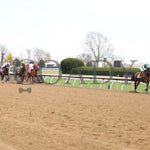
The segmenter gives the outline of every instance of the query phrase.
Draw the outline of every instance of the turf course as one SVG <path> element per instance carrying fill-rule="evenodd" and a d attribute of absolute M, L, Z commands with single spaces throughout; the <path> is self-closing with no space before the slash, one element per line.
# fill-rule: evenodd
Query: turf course
<path fill-rule="evenodd" d="M 66 86 L 82 87 L 89 88 L 99 88 L 106 89 L 117 90 L 128 91 L 132 91 L 134 88 L 134 83 L 129 81 L 127 82 L 122 81 L 118 81 L 118 82 L 114 80 L 112 81 L 101 80 L 97 80 L 96 83 L 93 83 L 93 80 L 85 80 L 85 78 L 82 82 L 80 79 L 72 79 L 68 80 L 68 78 L 62 78 L 58 80 L 58 78 L 53 78 L 47 77 L 43 79 L 45 83 L 50 84 Z M 144 92 L 145 87 L 146 89 L 146 84 L 142 83 L 140 83 L 137 89 L 138 92 Z"/>

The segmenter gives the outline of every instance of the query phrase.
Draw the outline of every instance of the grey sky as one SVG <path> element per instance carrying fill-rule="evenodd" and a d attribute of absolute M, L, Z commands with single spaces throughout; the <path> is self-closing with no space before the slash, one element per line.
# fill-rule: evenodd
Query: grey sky
<path fill-rule="evenodd" d="M 147 0 L 86 0 L 18 0 L 0 0 L 0 44 L 4 44 L 8 49 L 15 56 L 20 56 L 20 54 L 26 54 L 26 49 L 31 49 L 35 47 L 41 48 L 50 52 L 52 56 L 52 58 L 59 61 L 67 57 L 74 57 L 83 51 L 82 43 L 88 32 L 93 31 L 99 32 L 106 36 L 113 45 L 114 46 L 116 55 L 124 56 L 128 60 L 133 59 L 137 59 L 140 61 L 149 63 L 149 58 L 148 54 L 150 49 L 149 39 L 150 31 L 150 16 L 149 1 Z"/>

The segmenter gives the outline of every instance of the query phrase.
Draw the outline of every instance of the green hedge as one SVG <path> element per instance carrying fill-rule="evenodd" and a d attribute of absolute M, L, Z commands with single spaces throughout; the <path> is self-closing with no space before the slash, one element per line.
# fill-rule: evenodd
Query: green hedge
<path fill-rule="evenodd" d="M 96 68 L 96 75 L 108 76 L 110 75 L 123 77 L 126 73 L 126 72 L 124 72 L 122 68 L 113 68 L 113 75 L 110 68 L 98 68 L 100 67 Z M 83 67 L 75 68 L 72 69 L 72 72 L 69 73 L 73 74 L 77 74 L 81 73 L 83 75 L 94 75 L 94 67 L 90 67 L 84 66 Z M 128 68 L 124 68 L 127 70 L 127 75 L 133 75 L 135 73 L 141 71 L 137 68 L 131 68 L 129 72 L 128 70 L 130 69 Z"/>
<path fill-rule="evenodd" d="M 80 59 L 74 58 L 67 58 L 61 61 L 61 67 L 62 73 L 67 74 L 71 73 L 72 69 L 72 68 L 81 67 L 79 66 L 84 66 L 84 64 Z"/>
<path fill-rule="evenodd" d="M 38 63 L 38 66 L 41 68 L 45 68 L 45 63 L 42 58 Z"/>

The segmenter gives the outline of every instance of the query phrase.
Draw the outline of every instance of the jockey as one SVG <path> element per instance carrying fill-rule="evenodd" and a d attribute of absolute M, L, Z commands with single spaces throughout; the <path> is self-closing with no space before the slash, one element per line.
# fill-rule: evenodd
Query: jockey
<path fill-rule="evenodd" d="M 29 66 L 31 69 L 31 71 L 34 67 L 34 64 L 30 63 L 32 64 L 29 64 Z"/>
<path fill-rule="evenodd" d="M 10 67 L 10 63 L 9 62 L 5 62 L 1 67 L 1 72 L 3 72 L 3 69 L 7 67 Z"/>
<path fill-rule="evenodd" d="M 143 72 L 147 70 L 149 67 L 149 65 L 147 63 L 145 64 L 140 67 L 140 71 L 141 71 L 139 75 L 138 74 L 138 78 L 141 78 L 143 74 Z"/>
<path fill-rule="evenodd" d="M 10 63 L 9 62 L 5 62 L 2 66 L 2 68 L 7 67 L 5 66 L 10 66 Z"/>
<path fill-rule="evenodd" d="M 37 64 L 35 63 L 33 67 L 34 70 L 36 66 L 37 68 Z"/>
<path fill-rule="evenodd" d="M 25 69 L 25 62 L 23 60 L 20 65 L 20 69 L 26 70 Z"/>
<path fill-rule="evenodd" d="M 29 62 L 27 65 L 27 69 L 30 74 L 31 72 L 31 71 L 33 68 L 33 64 L 29 64 Z"/>
<path fill-rule="evenodd" d="M 25 62 L 23 60 L 21 63 L 21 66 L 25 66 Z"/>

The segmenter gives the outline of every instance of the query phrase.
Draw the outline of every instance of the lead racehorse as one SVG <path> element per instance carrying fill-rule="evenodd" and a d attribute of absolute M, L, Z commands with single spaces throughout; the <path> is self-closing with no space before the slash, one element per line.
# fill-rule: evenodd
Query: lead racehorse
<path fill-rule="evenodd" d="M 150 68 L 147 69 L 147 70 L 143 72 L 142 77 L 143 78 L 139 78 L 138 76 L 140 72 L 135 73 L 132 77 L 131 80 L 134 81 L 134 90 L 136 91 L 137 88 L 141 81 L 142 82 L 146 83 L 146 90 L 145 88 L 146 93 L 148 93 L 148 89 L 149 83 L 150 77 L 149 79 L 150 75 Z"/>

